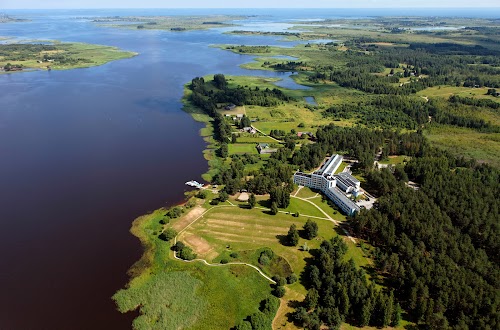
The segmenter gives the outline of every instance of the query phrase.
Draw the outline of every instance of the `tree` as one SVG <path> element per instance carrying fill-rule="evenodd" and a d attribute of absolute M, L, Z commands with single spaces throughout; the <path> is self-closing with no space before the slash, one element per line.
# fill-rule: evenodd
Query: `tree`
<path fill-rule="evenodd" d="M 257 313 L 250 315 L 249 320 L 251 324 L 253 330 L 267 330 L 271 328 L 272 319 L 270 319 L 263 313 L 259 311 Z"/>
<path fill-rule="evenodd" d="M 168 228 L 159 235 L 159 237 L 160 239 L 168 242 L 169 241 L 177 236 L 177 232 L 172 228 Z"/>
<path fill-rule="evenodd" d="M 281 298 L 285 295 L 286 291 L 284 287 L 285 286 L 276 286 L 274 290 L 273 291 L 273 295 L 274 295 L 279 298 Z"/>
<path fill-rule="evenodd" d="M 296 282 L 297 280 L 298 279 L 296 274 L 293 273 L 287 277 L 287 282 L 288 284 L 292 284 Z"/>
<path fill-rule="evenodd" d="M 251 122 L 250 118 L 245 115 L 244 114 L 240 122 L 240 128 L 249 127 L 251 127 Z"/>
<path fill-rule="evenodd" d="M 396 303 L 395 307 L 393 311 L 391 326 L 395 327 L 398 326 L 399 326 L 402 316 L 402 311 L 401 307 L 399 303 Z"/>
<path fill-rule="evenodd" d="M 236 134 L 232 134 L 231 138 L 231 142 L 234 144 L 235 143 L 237 143 L 237 135 Z"/>
<path fill-rule="evenodd" d="M 303 228 L 304 230 L 304 234 L 305 238 L 310 240 L 316 237 L 318 232 L 318 227 L 317 223 L 308 219 Z"/>
<path fill-rule="evenodd" d="M 234 329 L 237 330 L 253 330 L 252 325 L 249 321 L 242 321 L 238 323 Z"/>
<path fill-rule="evenodd" d="M 220 157 L 223 158 L 227 158 L 228 156 L 228 147 L 227 143 L 221 143 L 220 147 L 218 151 Z"/>
<path fill-rule="evenodd" d="M 222 202 L 225 202 L 228 198 L 229 197 L 228 193 L 224 190 L 220 192 L 219 195 L 218 199 Z"/>
<path fill-rule="evenodd" d="M 176 243 L 172 248 L 172 250 L 177 252 L 181 250 L 185 247 L 185 244 L 183 242 L 179 241 L 177 242 Z"/>
<path fill-rule="evenodd" d="M 295 224 L 291 224 L 290 228 L 286 237 L 286 241 L 288 245 L 293 246 L 297 246 L 299 241 L 299 234 Z"/>
<path fill-rule="evenodd" d="M 319 295 L 318 291 L 314 288 L 313 288 L 309 290 L 305 298 L 304 303 L 306 309 L 310 310 L 316 308 L 317 305 L 319 300 Z"/>
<path fill-rule="evenodd" d="M 249 198 L 249 201 L 248 202 L 251 209 L 253 209 L 255 207 L 256 203 L 256 199 L 255 194 L 252 193 Z"/>
<path fill-rule="evenodd" d="M 226 89 L 227 85 L 227 82 L 225 76 L 222 74 L 215 74 L 213 78 L 213 81 L 215 85 L 218 89 Z"/>
<path fill-rule="evenodd" d="M 278 208 L 276 202 L 272 202 L 270 211 L 272 215 L 276 215 L 278 212 Z"/>

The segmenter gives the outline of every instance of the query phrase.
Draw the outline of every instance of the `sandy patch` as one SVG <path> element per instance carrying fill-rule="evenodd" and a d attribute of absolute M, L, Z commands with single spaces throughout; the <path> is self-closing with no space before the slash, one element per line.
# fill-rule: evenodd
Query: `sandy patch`
<path fill-rule="evenodd" d="M 184 243 L 192 248 L 194 252 L 198 254 L 199 255 L 204 255 L 211 251 L 213 249 L 211 245 L 204 239 L 200 237 L 193 234 L 189 235 L 187 235 L 183 237 L 183 239 Z"/>
<path fill-rule="evenodd" d="M 176 231 L 180 231 L 186 227 L 194 221 L 201 216 L 206 209 L 200 206 L 196 206 L 178 220 L 172 226 Z"/>
<path fill-rule="evenodd" d="M 241 192 L 237 199 L 238 200 L 243 202 L 247 202 L 249 199 L 249 194 L 245 192 Z"/>

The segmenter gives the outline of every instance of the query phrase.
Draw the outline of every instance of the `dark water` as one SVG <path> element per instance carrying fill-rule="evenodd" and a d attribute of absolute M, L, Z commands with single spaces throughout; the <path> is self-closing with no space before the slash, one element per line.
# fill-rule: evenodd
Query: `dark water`
<path fill-rule="evenodd" d="M 7 13 L 33 19 L 27 23 L 0 24 L 0 36 L 10 36 L 27 40 L 37 39 L 87 42 L 111 45 L 138 52 L 140 56 L 93 68 L 67 71 L 35 72 L 0 75 L 0 329 L 127 329 L 134 315 L 120 315 L 110 298 L 115 291 L 125 285 L 128 279 L 125 272 L 141 255 L 140 243 L 128 231 L 134 218 L 150 210 L 182 201 L 185 181 L 199 179 L 208 166 L 201 155 L 205 144 L 197 133 L 202 126 L 182 111 L 180 100 L 184 83 L 197 76 L 220 72 L 228 74 L 253 74 L 284 77 L 282 84 L 292 88 L 297 87 L 287 74 L 242 70 L 238 66 L 252 58 L 208 47 L 218 43 L 280 45 L 293 45 L 271 37 L 223 35 L 222 29 L 181 33 L 125 30 L 100 28 L 75 17 L 83 16 L 137 14 L 171 14 L 173 12 L 87 11 L 12 11 Z M 307 17 L 302 11 L 286 11 L 274 17 L 255 18 L 250 24 L 275 29 L 286 28 L 286 20 Z"/>
<path fill-rule="evenodd" d="M 34 39 L 53 39 L 113 45 L 141 53 L 136 57 L 93 68 L 64 71 L 18 73 L 0 76 L 0 311 L 0 329 L 129 329 L 133 315 L 124 316 L 116 312 L 110 296 L 128 281 L 126 271 L 141 255 L 140 243 L 128 231 L 134 218 L 150 210 L 183 201 L 184 182 L 192 179 L 199 180 L 207 165 L 202 156 L 204 143 L 197 133 L 202 126 L 181 110 L 182 85 L 196 76 L 219 72 L 238 74 L 245 72 L 237 66 L 252 58 L 207 47 L 212 43 L 283 44 L 273 38 L 251 38 L 223 35 L 218 31 L 175 33 L 156 31 L 133 31 L 99 28 L 83 21 L 77 21 L 66 15 L 30 13 L 32 23 L 0 25 L 0 35 Z M 278 76 L 270 72 L 260 72 L 267 76 Z"/>

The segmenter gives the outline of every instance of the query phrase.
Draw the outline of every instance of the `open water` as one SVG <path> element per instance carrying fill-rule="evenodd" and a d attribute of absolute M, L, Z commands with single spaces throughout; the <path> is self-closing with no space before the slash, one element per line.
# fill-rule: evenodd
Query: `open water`
<path fill-rule="evenodd" d="M 234 75 L 247 74 L 284 78 L 280 85 L 292 88 L 301 88 L 285 73 L 242 70 L 238 65 L 252 60 L 252 56 L 238 55 L 208 46 L 215 44 L 294 45 L 272 36 L 237 36 L 223 33 L 226 29 L 177 33 L 168 31 L 140 31 L 100 27 L 76 17 L 123 15 L 195 15 L 215 13 L 257 15 L 239 23 L 247 26 L 253 30 L 282 31 L 289 27 L 292 19 L 315 19 L 345 16 L 368 16 L 387 12 L 336 10 L 239 10 L 99 10 L 12 11 L 6 13 L 23 18 L 30 18 L 32 22 L 0 24 L 0 35 L 28 41 L 39 40 L 61 40 L 109 45 L 140 53 L 137 57 L 113 62 L 99 67 L 66 71 L 39 71 L 0 75 L 0 329 L 129 329 L 134 314 L 122 315 L 117 312 L 110 296 L 128 282 L 127 270 L 141 255 L 139 241 L 128 232 L 135 217 L 162 206 L 168 206 L 182 201 L 186 181 L 193 179 L 201 182 L 200 176 L 208 167 L 201 153 L 205 145 L 198 133 L 202 126 L 182 111 L 181 99 L 184 85 L 194 77 L 221 72 Z"/>

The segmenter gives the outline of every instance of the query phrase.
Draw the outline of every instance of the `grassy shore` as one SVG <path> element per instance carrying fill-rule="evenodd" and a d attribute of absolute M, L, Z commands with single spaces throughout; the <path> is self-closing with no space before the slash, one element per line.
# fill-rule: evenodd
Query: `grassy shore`
<path fill-rule="evenodd" d="M 46 70 L 50 69 L 57 70 L 65 70 L 98 66 L 112 61 L 129 58 L 138 55 L 137 53 L 124 51 L 114 47 L 99 45 L 80 43 L 63 43 L 55 41 L 48 44 L 30 44 L 12 43 L 0 45 L 0 68 L 3 68 L 10 63 L 13 66 L 21 66 L 23 70 L 19 71 L 8 71 L 11 72 L 22 72 L 27 69 Z M 0 73 L 7 73 L 1 69 Z"/>
<path fill-rule="evenodd" d="M 163 227 L 160 223 L 166 210 L 160 209 L 150 214 L 140 217 L 134 221 L 131 232 L 139 238 L 144 248 L 144 255 L 130 270 L 131 280 L 125 289 L 119 290 L 113 297 L 120 311 L 125 312 L 139 309 L 140 315 L 133 323 L 134 329 L 177 329 L 181 328 L 198 329 L 221 329 L 237 322 L 258 310 L 259 303 L 269 295 L 271 290 L 269 282 L 252 269 L 244 266 L 234 265 L 223 267 L 209 267 L 198 262 L 188 263 L 172 259 L 169 244 L 157 238 Z M 189 213 L 178 220 L 183 221 Z"/>
<path fill-rule="evenodd" d="M 99 26 L 118 28 L 142 30 L 166 30 L 178 32 L 193 30 L 201 30 L 220 27 L 224 27 L 233 26 L 230 21 L 243 19 L 243 16 L 221 15 L 205 15 L 203 16 L 131 16 L 94 18 L 92 22 L 101 25 Z"/>

